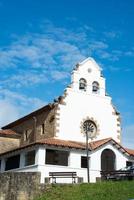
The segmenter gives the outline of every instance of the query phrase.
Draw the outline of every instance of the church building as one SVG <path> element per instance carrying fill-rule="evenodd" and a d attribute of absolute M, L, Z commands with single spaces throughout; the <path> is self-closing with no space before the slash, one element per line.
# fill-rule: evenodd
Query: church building
<path fill-rule="evenodd" d="M 63 95 L 54 100 L 54 102 L 47 105 L 11 123 L 3 127 L 0 131 L 0 173 L 12 171 L 15 172 L 41 172 L 41 183 L 46 183 L 54 181 L 51 175 L 54 172 L 75 172 L 77 175 L 76 182 L 88 182 L 87 167 L 89 168 L 89 182 L 95 182 L 101 178 L 101 171 L 107 170 L 117 170 L 134 163 L 134 150 L 124 148 L 121 143 L 121 121 L 120 114 L 114 105 L 113 105 L 111 97 L 106 93 L 105 79 L 102 74 L 102 70 L 92 57 L 87 59 L 76 65 L 71 74 L 71 84 L 65 88 Z M 62 182 L 66 183 L 72 182 L 72 178 L 64 178 L 60 177 L 55 181 L 58 183 Z"/>

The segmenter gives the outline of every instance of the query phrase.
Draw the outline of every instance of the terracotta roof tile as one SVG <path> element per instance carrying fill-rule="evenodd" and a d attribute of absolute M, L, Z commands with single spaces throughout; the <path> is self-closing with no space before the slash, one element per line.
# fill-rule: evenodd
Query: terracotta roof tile
<path fill-rule="evenodd" d="M 85 143 L 74 141 L 64 140 L 52 138 L 47 138 L 42 140 L 41 140 L 34 142 L 36 143 L 30 143 L 32 144 L 22 146 L 13 150 L 13 151 L 20 150 L 26 148 L 30 146 L 37 145 L 44 145 L 42 144 L 46 145 L 57 146 L 58 148 L 58 146 L 70 148 L 80 149 L 84 150 L 85 148 Z M 89 149 L 92 150 L 96 149 L 97 148 L 111 140 L 112 139 L 108 138 L 107 139 L 96 141 L 89 143 Z M 9 153 L 8 151 L 7 153 Z"/>
<path fill-rule="evenodd" d="M 15 135 L 17 133 L 12 130 L 10 129 L 1 130 L 0 128 L 0 134 L 7 135 Z"/>
<path fill-rule="evenodd" d="M 38 141 L 39 143 L 44 144 L 52 145 L 61 146 L 73 148 L 85 149 L 85 143 L 81 142 L 66 140 L 57 139 L 53 138 L 50 138 L 46 139 Z M 89 149 L 93 150 L 112 140 L 112 138 L 105 138 L 107 139 L 97 140 L 99 141 L 94 141 L 89 143 Z"/>
<path fill-rule="evenodd" d="M 64 147 L 71 148 L 80 149 L 84 150 L 85 148 L 85 143 L 73 141 L 57 139 L 53 138 L 49 138 L 41 140 L 34 142 L 36 143 L 32 143 L 28 145 L 22 146 L 18 148 L 11 150 L 11 153 L 13 151 L 17 151 L 31 146 L 38 145 L 45 145 Z M 130 154 L 130 151 L 129 151 L 124 148 L 119 144 L 111 138 L 105 138 L 107 139 L 97 140 L 99 141 L 94 141 L 89 143 L 89 148 L 90 150 L 94 150 L 109 142 L 112 142 L 113 144 L 118 145 L 119 149 L 122 149 L 122 151 L 128 153 L 126 154 L 132 155 L 132 151 Z M 8 151 L 3 154 L 10 153 L 10 151 Z"/>
<path fill-rule="evenodd" d="M 85 144 L 83 143 L 81 143 L 73 141 L 64 140 L 51 138 L 47 138 L 49 139 L 46 139 L 38 141 L 38 143 L 43 144 L 52 145 L 56 146 L 60 146 L 72 148 L 83 149 L 85 149 Z"/>
<path fill-rule="evenodd" d="M 108 142 L 112 140 L 112 138 L 105 138 L 107 139 L 97 140 L 99 141 L 94 141 L 89 143 L 92 150 L 93 150 L 99 147 Z"/>
<path fill-rule="evenodd" d="M 125 148 L 128 153 L 134 156 L 134 149 L 131 149 Z"/>

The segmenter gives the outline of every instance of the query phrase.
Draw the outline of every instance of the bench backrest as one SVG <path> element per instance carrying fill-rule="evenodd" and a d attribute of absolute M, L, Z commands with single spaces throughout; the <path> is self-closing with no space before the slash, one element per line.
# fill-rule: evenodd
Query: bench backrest
<path fill-rule="evenodd" d="M 106 175 L 104 176 L 109 175 L 127 175 L 131 174 L 131 171 L 119 170 L 115 171 L 101 171 L 101 175 Z"/>
<path fill-rule="evenodd" d="M 78 175 L 77 174 L 76 172 L 49 172 L 49 176 L 53 176 L 51 177 L 56 176 L 64 176 L 62 177 L 66 176 L 65 177 L 69 176 L 73 177 Z"/>

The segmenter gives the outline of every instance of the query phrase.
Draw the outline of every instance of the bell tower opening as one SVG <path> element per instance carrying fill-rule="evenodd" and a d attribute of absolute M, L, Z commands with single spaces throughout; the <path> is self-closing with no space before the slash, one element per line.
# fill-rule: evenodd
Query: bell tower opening
<path fill-rule="evenodd" d="M 87 85 L 87 81 L 83 78 L 82 77 L 79 81 L 79 89 L 85 91 L 86 91 Z"/>
<path fill-rule="evenodd" d="M 98 93 L 99 91 L 99 83 L 96 81 L 95 80 L 92 84 L 92 92 L 94 93 Z"/>

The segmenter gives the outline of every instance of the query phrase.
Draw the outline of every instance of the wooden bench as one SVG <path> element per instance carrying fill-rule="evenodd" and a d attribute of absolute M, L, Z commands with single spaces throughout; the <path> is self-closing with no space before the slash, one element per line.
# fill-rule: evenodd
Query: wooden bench
<path fill-rule="evenodd" d="M 116 180 L 121 179 L 119 180 L 123 179 L 126 179 L 127 180 L 131 178 L 134 178 L 134 175 L 130 169 L 130 171 L 122 170 L 117 170 L 113 171 L 101 171 L 101 176 L 104 180 L 108 180 L 111 179 Z"/>
<path fill-rule="evenodd" d="M 76 183 L 77 173 L 75 172 L 49 172 L 49 175 L 52 179 L 52 183 L 56 183 L 56 178 L 72 178 L 72 183 Z"/>

